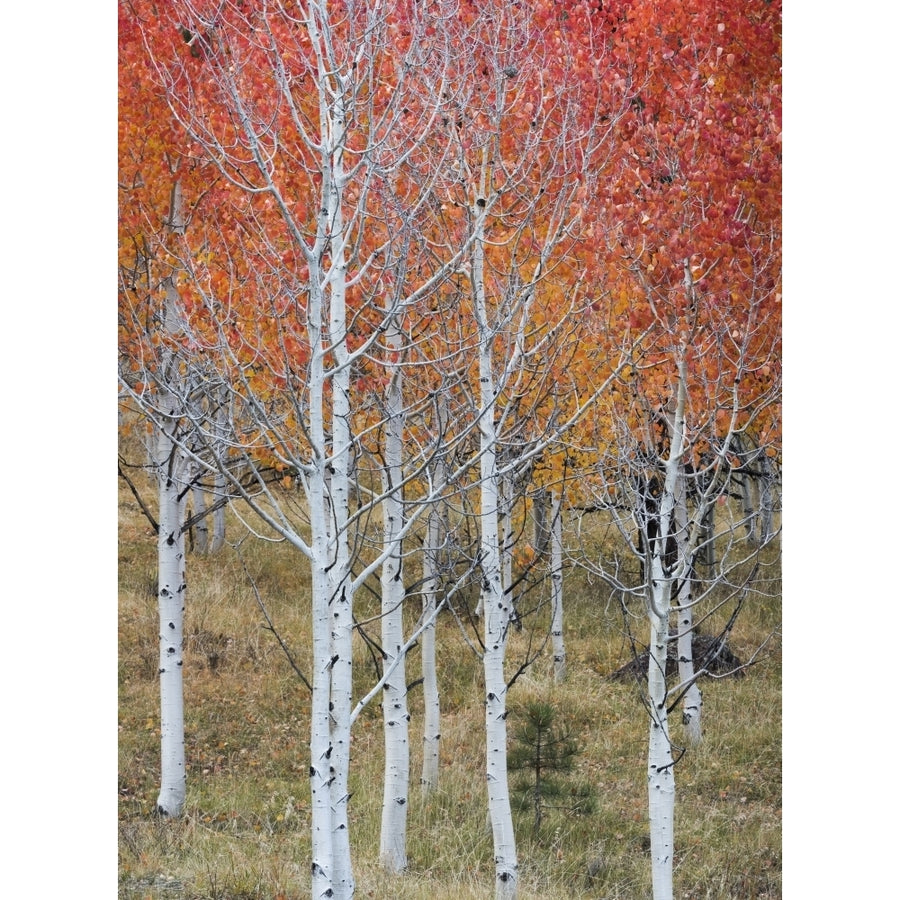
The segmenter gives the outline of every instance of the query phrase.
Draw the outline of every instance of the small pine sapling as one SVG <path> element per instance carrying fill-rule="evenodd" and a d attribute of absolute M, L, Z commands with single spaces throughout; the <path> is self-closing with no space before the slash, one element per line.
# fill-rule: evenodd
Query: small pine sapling
<path fill-rule="evenodd" d="M 566 726 L 555 726 L 556 713 L 549 703 L 538 701 L 528 703 L 524 710 L 524 720 L 513 734 L 514 743 L 508 757 L 509 770 L 528 773 L 513 784 L 514 801 L 520 810 L 534 809 L 534 835 L 539 833 L 545 809 L 563 809 L 571 812 L 585 814 L 593 812 L 595 803 L 591 788 L 586 785 L 565 785 L 560 776 L 572 771 L 574 758 L 580 750 Z"/>

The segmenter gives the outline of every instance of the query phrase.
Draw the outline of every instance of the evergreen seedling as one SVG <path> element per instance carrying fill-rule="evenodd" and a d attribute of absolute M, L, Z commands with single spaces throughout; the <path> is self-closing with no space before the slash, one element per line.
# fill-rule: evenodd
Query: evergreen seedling
<path fill-rule="evenodd" d="M 520 809 L 534 809 L 534 833 L 539 834 L 545 808 L 562 808 L 577 812 L 590 812 L 593 808 L 593 801 L 589 787 L 581 786 L 571 788 L 568 792 L 572 802 L 562 802 L 567 792 L 560 776 L 572 770 L 574 757 L 580 751 L 565 726 L 556 727 L 554 723 L 556 714 L 551 705 L 545 702 L 535 701 L 528 704 L 524 711 L 524 720 L 513 735 L 514 743 L 508 758 L 509 770 L 529 773 L 514 785 L 514 795 Z"/>

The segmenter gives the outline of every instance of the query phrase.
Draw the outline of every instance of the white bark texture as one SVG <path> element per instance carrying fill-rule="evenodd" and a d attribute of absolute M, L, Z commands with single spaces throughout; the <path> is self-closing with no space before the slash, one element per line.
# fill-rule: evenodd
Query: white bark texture
<path fill-rule="evenodd" d="M 438 581 L 438 567 L 436 557 L 441 532 L 439 511 L 435 509 L 429 514 L 427 545 L 423 557 L 423 617 L 428 623 L 422 635 L 421 644 L 424 707 L 423 722 L 423 750 L 421 780 L 423 794 L 427 795 L 437 787 L 439 778 L 441 725 L 440 699 L 436 663 L 436 617 Z"/>
<path fill-rule="evenodd" d="M 684 362 L 679 360 L 675 407 L 672 414 L 670 452 L 665 464 L 665 478 L 659 505 L 659 535 L 650 548 L 650 576 L 647 587 L 648 615 L 650 627 L 650 650 L 648 668 L 648 695 L 650 718 L 648 749 L 648 778 L 651 868 L 654 900 L 673 900 L 673 869 L 675 788 L 674 765 L 667 712 L 668 698 L 666 672 L 673 573 L 667 570 L 665 558 L 674 518 L 684 439 L 683 434 L 686 397 L 686 376 Z"/>
<path fill-rule="evenodd" d="M 312 864 L 312 897 L 352 898 L 353 886 L 347 817 L 347 783 L 349 763 L 349 722 L 352 682 L 352 611 L 346 578 L 349 558 L 345 529 L 349 488 L 347 481 L 349 439 L 347 373 L 345 366 L 342 377 L 331 377 L 331 395 L 327 397 L 326 345 L 331 346 L 338 364 L 346 355 L 344 239 L 342 225 L 342 155 L 335 134 L 343 138 L 343 112 L 339 89 L 336 101 L 320 105 L 325 143 L 322 152 L 322 205 L 316 224 L 314 251 L 306 257 L 316 266 L 317 277 L 310 279 L 307 325 L 311 357 L 308 376 L 311 464 L 306 484 L 310 515 L 313 621 L 313 690 L 311 716 Z M 319 48 L 325 41 L 319 27 L 324 11 L 311 7 L 306 20 L 312 43 Z M 320 91 L 324 94 L 332 83 L 320 57 Z"/>
<path fill-rule="evenodd" d="M 159 403 L 160 416 L 155 454 L 159 499 L 158 578 L 160 710 L 161 714 L 161 786 L 156 808 L 161 815 L 176 816 L 181 815 L 186 795 L 183 683 L 183 625 L 186 593 L 184 524 L 187 498 L 186 461 L 175 439 L 181 412 L 178 390 L 171 390 L 167 386 L 180 380 L 178 360 L 173 353 L 164 350 Z M 174 281 L 171 277 L 166 280 L 162 328 L 167 336 L 178 336 L 182 325 L 178 307 L 178 296 Z M 176 182 L 173 194 L 171 220 L 179 221 L 180 188 Z"/>
<path fill-rule="evenodd" d="M 186 796 L 183 684 L 183 625 L 186 590 L 185 567 L 185 541 L 182 527 L 185 519 L 186 489 L 177 476 L 183 464 L 178 451 L 165 426 L 158 430 L 157 453 L 159 496 L 158 577 L 160 707 L 161 713 L 161 785 L 156 808 L 161 815 L 173 817 L 181 814 Z M 166 426 L 174 427 L 175 417 L 166 421 Z"/>
<path fill-rule="evenodd" d="M 510 616 L 514 624 L 518 621 L 511 591 L 513 580 L 513 553 L 515 538 L 513 527 L 513 512 L 515 493 L 514 479 L 511 472 L 507 472 L 501 479 L 499 483 L 499 526 L 501 557 L 501 572 L 503 589 L 511 604 Z"/>
<path fill-rule="evenodd" d="M 314 285 L 308 301 L 309 334 L 311 353 L 308 382 L 310 418 L 309 433 L 313 460 L 305 481 L 310 519 L 313 667 L 311 711 L 310 766 L 312 853 L 311 861 L 312 897 L 325 897 L 331 894 L 334 869 L 334 850 L 331 813 L 332 751 L 330 707 L 331 697 L 331 627 L 329 577 L 330 556 L 328 547 L 329 531 L 329 510 L 326 491 L 326 454 L 324 408 L 324 355 L 322 333 L 323 300 L 321 291 Z"/>
<path fill-rule="evenodd" d="M 160 378 L 160 421 L 157 425 L 156 459 L 160 513 L 158 544 L 158 604 L 160 628 L 160 657 L 159 662 L 161 717 L 161 786 L 156 809 L 161 815 L 176 816 L 181 814 L 186 796 L 183 678 L 183 631 L 186 594 L 184 526 L 189 482 L 187 461 L 176 440 L 179 421 L 184 412 L 179 398 L 183 393 L 184 374 L 180 367 L 181 361 L 174 350 L 162 349 Z M 178 339 L 184 334 L 184 324 L 175 277 L 171 275 L 164 280 L 165 295 L 161 326 L 164 337 Z M 184 235 L 186 227 L 182 184 L 176 179 L 173 185 L 167 227 L 172 234 Z"/>
<path fill-rule="evenodd" d="M 550 516 L 550 575 L 552 615 L 551 635 L 552 639 L 555 683 L 562 683 L 566 677 L 566 655 L 564 639 L 563 596 L 563 581 L 562 510 L 561 495 L 558 490 L 553 493 Z"/>
<path fill-rule="evenodd" d="M 326 198 L 327 219 L 319 225 L 330 230 L 331 263 L 328 272 L 330 310 L 329 334 L 335 365 L 331 380 L 332 391 L 331 414 L 332 452 L 330 462 L 331 545 L 334 559 L 329 571 L 332 628 L 331 691 L 333 770 L 331 793 L 334 841 L 334 871 L 333 898 L 345 900 L 353 896 L 355 882 L 352 874 L 348 819 L 350 748 L 350 719 L 352 708 L 352 668 L 353 602 L 351 578 L 351 555 L 348 530 L 350 494 L 350 471 L 352 450 L 349 352 L 347 342 L 346 279 L 346 239 L 343 217 L 343 191 L 344 187 L 343 156 L 347 117 L 342 94 L 338 93 L 330 112 L 329 133 L 336 143 L 331 146 Z M 327 78 L 324 72 L 320 74 L 324 82 Z"/>
<path fill-rule="evenodd" d="M 480 539 L 482 584 L 480 596 L 484 631 L 484 653 L 486 752 L 488 803 L 494 850 L 496 900 L 516 900 L 518 884 L 518 865 L 512 819 L 507 769 L 506 686 L 504 665 L 510 620 L 510 605 L 503 586 L 499 525 L 500 490 L 497 469 L 497 437 L 495 427 L 495 398 L 493 368 L 493 331 L 489 324 L 484 282 L 483 222 L 479 221 L 473 253 L 472 277 L 479 339 L 479 378 L 481 387 L 479 417 L 480 445 Z"/>
<path fill-rule="evenodd" d="M 439 778 L 441 726 L 440 700 L 436 661 L 436 613 L 440 583 L 440 560 L 442 556 L 442 547 L 446 532 L 444 512 L 439 503 L 434 503 L 428 513 L 426 544 L 423 555 L 423 617 L 427 623 L 421 639 L 421 650 L 424 708 L 423 737 L 423 752 L 421 781 L 423 794 L 427 795 L 437 787 Z M 443 484 L 446 478 L 446 469 L 442 455 L 437 453 L 434 465 L 434 479 L 437 484 Z M 442 430 L 446 415 L 443 394 L 437 397 L 438 433 Z"/>
<path fill-rule="evenodd" d="M 308 534 L 300 534 L 274 500 L 258 501 L 230 470 L 227 481 L 266 523 L 306 554 L 311 564 L 313 649 L 309 771 L 312 806 L 312 896 L 345 900 L 354 894 L 348 822 L 352 674 L 353 588 L 350 502 L 352 435 L 351 370 L 378 357 L 384 322 L 367 323 L 387 280 L 377 273 L 386 245 L 367 257 L 365 225 L 378 184 L 413 158 L 396 149 L 411 139 L 426 154 L 432 143 L 410 132 L 400 83 L 417 64 L 425 71 L 406 90 L 433 83 L 432 120 L 439 129 L 441 107 L 476 102 L 474 78 L 483 76 L 455 49 L 439 60 L 457 25 L 465 34 L 468 26 L 438 11 L 428 22 L 449 32 L 434 39 L 434 53 L 415 58 L 422 41 L 412 41 L 409 67 L 396 58 L 391 100 L 370 89 L 382 79 L 381 50 L 391 36 L 382 3 L 347 8 L 335 27 L 326 3 L 313 0 L 296 11 L 276 5 L 242 12 L 266 40 L 230 55 L 226 27 L 207 48 L 216 64 L 205 67 L 203 77 L 216 79 L 229 124 L 219 135 L 215 118 L 195 107 L 189 72 L 168 81 L 170 100 L 205 156 L 236 188 L 243 184 L 282 217 L 285 228 L 266 233 L 269 212 L 258 219 L 262 232 L 245 261 L 258 254 L 258 282 L 278 284 L 270 298 L 260 286 L 260 315 L 271 300 L 270 326 L 308 346 L 308 359 L 269 356 L 275 344 L 254 347 L 254 328 L 246 329 L 239 352 L 224 338 L 220 347 L 240 410 L 230 416 L 249 416 L 260 443 L 243 445 L 242 430 L 231 420 L 232 447 L 253 471 L 261 451 L 287 455 L 303 482 L 308 509 Z M 522 224 L 519 239 L 529 244 L 529 233 L 548 234 L 529 287 L 522 289 L 518 272 L 505 290 L 491 294 L 493 322 L 485 295 L 484 216 L 500 195 L 517 196 L 532 181 L 531 167 L 547 153 L 539 128 L 527 130 L 521 154 L 501 159 L 497 127 L 491 124 L 471 166 L 457 134 L 461 170 L 426 177 L 418 211 L 405 210 L 394 222 L 411 223 L 441 189 L 480 167 L 480 184 L 472 186 L 470 243 L 448 242 L 453 259 L 442 261 L 428 281 L 441 287 L 470 258 L 478 321 L 480 379 L 481 555 L 484 613 L 488 796 L 494 839 L 498 898 L 516 897 L 518 869 L 506 771 L 506 689 L 504 665 L 511 606 L 504 590 L 498 521 L 497 394 L 515 372 L 528 373 L 526 341 L 529 308 L 553 247 L 566 236 L 565 209 L 575 190 L 554 191 L 561 199 L 534 221 Z M 506 103 L 501 95 L 519 83 L 511 75 L 513 55 L 531 34 L 529 23 L 509 12 L 518 37 L 507 38 L 507 28 L 472 27 L 489 57 L 494 39 L 500 47 L 493 62 L 498 97 L 484 107 L 497 119 L 526 95 Z M 244 364 L 248 356 L 291 384 L 281 395 L 256 397 Z M 296 182 L 278 183 L 285 164 L 307 172 L 319 195 L 296 198 Z M 263 82 L 272 84 L 286 127 L 271 120 L 257 95 Z M 207 30 L 191 3 L 177 6 L 181 26 L 195 32 Z M 502 331 L 507 370 L 495 386 L 492 370 L 494 343 Z M 417 302 L 431 287 L 422 284 L 410 292 L 398 286 L 393 309 Z M 388 822 L 386 850 L 399 868 L 405 854 L 396 847 L 397 826 Z M 385 650 L 397 654 L 402 645 L 402 626 L 386 625 Z M 404 700 L 385 687 L 386 710 L 396 700 L 392 721 L 405 718 Z M 223 335 L 232 326 L 212 298 L 208 310 Z M 385 504 L 385 518 L 412 524 L 415 515 Z M 391 558 L 385 565 L 386 579 L 403 584 Z M 308 271 L 281 254 L 286 241 Z M 439 167 L 449 166 L 453 148 L 437 152 Z M 392 768 L 402 754 L 393 738 L 388 752 Z M 394 225 L 380 214 L 374 232 L 391 231 Z M 269 14 L 290 28 L 267 30 Z M 556 121 L 556 97 L 541 117 Z M 501 5 L 490 21 L 503 24 L 507 9 Z M 389 676 L 404 691 L 401 665 Z M 312 90 L 317 109 L 296 98 Z M 450 85 L 455 67 L 461 67 L 461 86 Z M 257 489 L 265 496 L 266 486 L 257 468 Z M 277 32 L 288 44 L 282 48 L 269 38 Z M 251 323 L 256 311 L 235 310 Z M 273 65 L 261 80 L 257 65 Z M 350 351 L 348 321 L 355 327 Z M 280 404 L 292 412 L 282 418 Z"/>
<path fill-rule="evenodd" d="M 692 556 L 687 505 L 687 488 L 683 462 L 679 462 L 676 489 L 674 519 L 676 532 L 677 566 L 680 575 L 676 599 L 678 636 L 677 643 L 678 674 L 680 683 L 685 684 L 694 679 L 695 673 L 693 655 Z M 682 719 L 688 744 L 698 746 L 702 739 L 701 719 L 702 695 L 698 683 L 694 681 L 687 689 L 682 702 Z"/>
<path fill-rule="evenodd" d="M 380 844 L 380 858 L 387 871 L 400 872 L 407 868 L 406 837 L 409 783 L 409 716 L 407 700 L 403 621 L 405 587 L 403 577 L 400 533 L 403 525 L 402 469 L 404 426 L 402 366 L 393 366 L 385 398 L 386 421 L 384 451 L 382 518 L 384 551 L 388 554 L 381 567 L 382 644 L 385 668 L 395 664 L 394 672 L 384 686 L 382 703 L 385 752 L 385 769 Z M 390 327 L 385 338 L 389 352 L 400 353 L 401 336 L 395 327 Z"/>
<path fill-rule="evenodd" d="M 648 748 L 648 780 L 651 866 L 653 893 L 653 900 L 673 900 L 673 869 L 675 789 L 674 767 L 667 712 L 668 694 L 666 688 L 665 670 L 669 636 L 668 627 L 668 593 L 670 585 L 663 575 L 660 552 L 654 552 L 652 573 L 655 584 L 651 589 L 654 598 L 650 612 L 650 653 L 648 677 L 648 696 L 650 707 L 650 728 Z M 657 615 L 656 609 L 662 611 L 665 615 Z"/>

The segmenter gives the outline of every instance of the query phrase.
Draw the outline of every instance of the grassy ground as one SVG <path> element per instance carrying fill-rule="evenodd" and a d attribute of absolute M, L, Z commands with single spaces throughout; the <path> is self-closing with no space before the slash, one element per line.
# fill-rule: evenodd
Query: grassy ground
<path fill-rule="evenodd" d="M 124 483 L 119 501 L 119 897 L 181 900 L 281 900 L 308 897 L 309 803 L 307 776 L 308 694 L 266 625 L 244 570 L 245 565 L 301 670 L 309 673 L 308 577 L 304 560 L 287 546 L 246 540 L 238 553 L 231 545 L 214 558 L 189 555 L 185 640 L 185 679 L 188 786 L 186 813 L 180 821 L 160 822 L 153 815 L 159 776 L 159 728 L 154 537 Z M 525 811 L 517 821 L 522 900 L 576 898 L 639 900 L 650 896 L 646 784 L 646 716 L 634 684 L 611 681 L 605 676 L 630 658 L 620 614 L 583 570 L 566 575 L 568 682 L 553 686 L 549 650 L 517 682 L 510 695 L 511 722 L 528 699 L 548 699 L 580 744 L 572 779 L 591 783 L 598 801 L 589 817 L 549 811 L 539 835 L 531 834 L 531 816 Z M 776 636 L 746 678 L 704 682 L 704 745 L 685 754 L 677 766 L 675 890 L 678 898 L 781 898 L 781 644 Z M 438 663 L 442 689 L 442 766 L 440 787 L 426 799 L 414 783 L 409 810 L 409 873 L 388 878 L 377 865 L 383 749 L 378 706 L 365 711 L 354 727 L 351 818 L 357 897 L 473 900 L 493 897 L 493 865 L 484 786 L 480 663 L 464 644 L 453 618 L 444 616 L 438 624 Z M 732 649 L 745 659 L 780 621 L 780 582 L 776 574 L 770 599 L 750 599 L 733 636 Z M 421 767 L 421 686 L 411 691 L 413 774 Z M 373 663 L 360 643 L 356 675 L 360 690 L 374 677 Z M 512 636 L 508 657 L 513 665 L 528 648 L 526 631 Z M 408 666 L 409 681 L 420 674 L 415 651 Z M 229 519 L 229 541 L 240 537 L 238 521 Z M 680 724 L 673 715 L 674 740 L 679 741 Z M 360 597 L 360 612 L 373 601 Z"/>

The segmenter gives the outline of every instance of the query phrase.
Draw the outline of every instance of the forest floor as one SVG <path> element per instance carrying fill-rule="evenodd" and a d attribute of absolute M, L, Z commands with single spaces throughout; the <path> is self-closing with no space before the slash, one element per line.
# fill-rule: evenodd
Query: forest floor
<path fill-rule="evenodd" d="M 236 518 L 228 518 L 228 546 L 215 557 L 189 554 L 184 656 L 188 794 L 183 818 L 160 822 L 154 814 L 159 775 L 158 620 L 155 591 L 155 537 L 124 483 L 119 496 L 119 896 L 125 900 L 293 900 L 309 896 L 309 788 L 306 776 L 309 697 L 261 612 L 256 591 L 301 671 L 309 672 L 309 577 L 304 559 L 284 544 L 266 544 L 247 537 Z M 564 574 L 568 680 L 554 685 L 550 646 L 545 646 L 509 692 L 511 735 L 530 700 L 548 701 L 578 747 L 573 770 L 565 776 L 573 794 L 587 784 L 596 801 L 590 815 L 549 808 L 536 835 L 530 808 L 516 813 L 521 900 L 576 898 L 642 900 L 650 895 L 646 772 L 647 716 L 642 704 L 640 680 L 608 677 L 632 658 L 631 632 L 642 651 L 647 629 L 639 610 L 628 611 L 583 569 L 573 565 Z M 743 677 L 703 680 L 704 742 L 676 762 L 676 898 L 781 898 L 781 597 L 779 552 L 773 546 L 762 555 L 756 592 L 747 597 L 728 644 L 744 662 L 765 645 Z M 389 877 L 378 864 L 383 746 L 380 711 L 375 703 L 356 720 L 352 741 L 351 822 L 357 897 L 390 900 L 487 900 L 493 896 L 493 862 L 482 776 L 484 751 L 480 661 L 468 647 L 454 618 L 445 614 L 438 623 L 437 640 L 442 709 L 442 764 L 439 787 L 426 797 L 420 789 L 422 688 L 410 689 L 412 765 L 407 874 Z M 548 624 L 540 611 L 510 638 L 508 672 L 540 646 Z M 358 696 L 376 676 L 378 663 L 360 639 L 356 667 Z M 362 620 L 375 611 L 376 598 L 366 591 L 358 597 L 357 617 Z M 731 613 L 727 605 L 703 625 L 710 635 Z M 408 681 L 420 676 L 418 652 L 410 653 Z M 673 740 L 683 746 L 679 716 L 673 715 Z M 549 587 L 538 582 L 532 597 L 545 597 Z"/>

